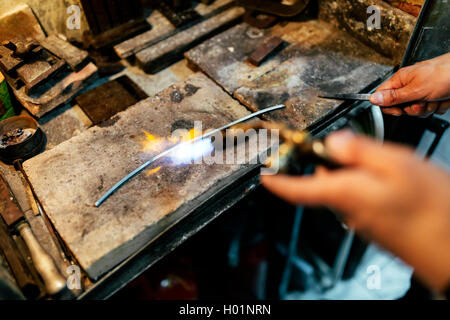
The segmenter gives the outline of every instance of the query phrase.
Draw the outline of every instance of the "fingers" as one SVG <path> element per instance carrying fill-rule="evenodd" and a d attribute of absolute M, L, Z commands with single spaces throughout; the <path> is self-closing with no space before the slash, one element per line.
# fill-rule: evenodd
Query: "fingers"
<path fill-rule="evenodd" d="M 443 102 L 430 102 L 426 103 L 424 102 L 416 103 L 411 106 L 404 109 L 405 112 L 409 115 L 414 116 L 427 117 L 435 113 L 442 114 L 447 110 L 450 108 L 450 101 L 447 101 Z"/>
<path fill-rule="evenodd" d="M 430 102 L 426 104 L 425 110 L 420 116 L 424 118 L 425 118 L 433 114 L 439 109 L 440 103 L 441 102 Z"/>
<path fill-rule="evenodd" d="M 265 176 L 261 176 L 261 183 L 270 191 L 281 198 L 293 204 L 297 204 L 301 203 L 305 205 L 323 205 L 324 192 L 321 188 L 326 180 L 323 176 L 319 177 L 310 176 L 304 177 L 299 177 L 283 175 L 269 176 L 263 175 Z"/>
<path fill-rule="evenodd" d="M 419 102 L 415 103 L 410 106 L 406 107 L 402 110 L 401 108 L 395 107 L 386 107 L 381 109 L 383 113 L 396 116 L 400 116 L 406 113 L 411 116 L 419 116 L 424 118 L 429 116 L 435 113 L 440 114 L 444 114 L 450 107 L 450 100 L 443 102 Z"/>
<path fill-rule="evenodd" d="M 429 102 L 426 106 L 426 113 L 431 114 L 435 113 L 439 108 L 440 104 L 439 102 Z"/>
<path fill-rule="evenodd" d="M 448 101 L 441 102 L 437 110 L 436 111 L 437 114 L 441 114 L 441 115 L 445 113 L 449 108 L 450 110 L 450 100 L 446 100 Z"/>
<path fill-rule="evenodd" d="M 408 115 L 415 116 L 422 116 L 430 114 L 427 112 L 428 104 L 425 102 L 417 102 L 408 107 L 404 108 L 404 110 Z"/>
<path fill-rule="evenodd" d="M 400 116 L 404 114 L 404 112 L 399 108 L 392 108 L 386 107 L 388 108 L 381 108 L 381 109 L 383 113 L 395 116 Z"/>
<path fill-rule="evenodd" d="M 379 106 L 391 106 L 409 102 L 412 101 L 419 100 L 423 99 L 423 98 L 419 91 L 411 87 L 413 86 L 407 86 L 397 89 L 390 89 L 376 92 L 372 94 L 370 100 L 372 104 Z"/>
<path fill-rule="evenodd" d="M 357 175 L 350 171 L 343 170 L 338 173 L 334 173 L 300 177 L 296 176 L 279 175 L 273 176 L 261 176 L 261 183 L 270 191 L 284 200 L 293 204 L 301 204 L 311 206 L 329 206 L 341 210 L 348 211 L 348 207 L 354 204 L 352 200 L 350 205 L 347 197 L 353 196 L 357 199 L 361 190 L 361 179 Z M 363 185 L 367 185 L 366 181 Z"/>
<path fill-rule="evenodd" d="M 422 94 L 419 90 L 410 84 L 408 78 L 415 70 L 415 66 L 409 66 L 411 67 L 402 68 L 388 80 L 382 84 L 372 96 L 370 100 L 372 104 L 380 106 L 391 106 L 417 100 L 423 99 Z M 397 110 L 390 114 L 399 115 Z"/>
<path fill-rule="evenodd" d="M 364 220 L 364 215 L 356 217 L 352 214 L 356 211 L 359 211 L 359 207 L 370 206 L 374 205 L 373 193 L 367 191 L 369 190 L 377 193 L 382 192 L 383 186 L 380 186 L 378 179 L 363 171 L 352 169 L 344 169 L 326 174 L 300 177 L 283 175 L 269 176 L 261 176 L 261 183 L 271 192 L 288 202 L 295 205 L 300 204 L 308 206 L 326 206 L 334 209 L 340 212 L 348 223 L 352 221 L 359 223 Z"/>
<path fill-rule="evenodd" d="M 379 172 L 385 173 L 395 171 L 406 162 L 410 161 L 413 154 L 412 151 L 404 147 L 387 144 L 382 145 L 378 141 L 361 136 L 356 136 L 350 131 L 346 130 L 331 134 L 326 140 L 326 146 L 329 153 L 335 160 L 344 165 L 351 166 L 358 166 Z"/>

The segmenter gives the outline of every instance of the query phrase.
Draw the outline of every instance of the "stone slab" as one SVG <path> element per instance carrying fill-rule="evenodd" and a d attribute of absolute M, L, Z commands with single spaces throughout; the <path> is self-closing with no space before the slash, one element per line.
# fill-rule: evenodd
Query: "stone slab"
<path fill-rule="evenodd" d="M 347 33 L 338 29 L 333 25 L 320 20 L 308 20 L 299 22 L 290 22 L 286 24 L 279 24 L 267 30 L 261 30 L 253 28 L 244 23 L 222 33 L 191 50 L 185 55 L 189 62 L 205 73 L 250 109 L 256 111 L 280 103 L 286 104 L 286 109 L 270 113 L 266 118 L 287 123 L 298 129 L 304 129 L 340 105 L 343 101 L 321 99 L 317 96 L 324 91 L 337 92 L 358 92 L 373 82 L 381 78 L 392 69 L 391 60 L 383 56 L 360 42 Z M 253 66 L 246 62 L 248 56 L 268 38 L 273 36 L 280 36 L 288 45 L 257 67 Z"/>
<path fill-rule="evenodd" d="M 168 137 L 175 128 L 192 126 L 194 121 L 202 121 L 204 128 L 215 128 L 246 115 L 248 111 L 205 76 L 201 74 L 195 74 L 183 82 L 176 84 L 120 113 L 100 127 L 94 127 L 46 152 L 25 162 L 24 167 L 46 212 L 60 235 L 91 278 L 96 279 L 163 232 L 172 224 L 194 209 L 193 202 L 205 193 L 220 189 L 225 178 L 239 172 L 239 165 L 220 165 L 192 164 L 181 166 L 172 166 L 164 159 L 154 165 L 163 167 L 157 172 L 150 175 L 143 173 L 137 176 L 118 191 L 99 208 L 93 206 L 94 202 L 119 180 L 158 152 L 143 152 L 144 130 L 161 137 Z"/>

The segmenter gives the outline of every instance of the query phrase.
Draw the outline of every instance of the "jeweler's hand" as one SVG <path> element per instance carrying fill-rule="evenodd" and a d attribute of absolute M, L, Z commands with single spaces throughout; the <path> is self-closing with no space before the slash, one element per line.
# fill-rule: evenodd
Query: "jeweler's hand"
<path fill-rule="evenodd" d="M 435 113 L 444 114 L 450 107 L 450 53 L 400 69 L 394 76 L 381 85 L 371 97 L 371 102 L 375 105 L 381 106 L 384 113 L 398 116 L 405 113 L 411 115 L 425 117 Z M 449 98 L 448 100 L 437 102 L 426 102 L 427 101 Z M 394 105 L 408 103 L 407 107 L 401 108 Z"/>
<path fill-rule="evenodd" d="M 411 149 L 391 144 L 383 145 L 368 138 L 358 137 L 347 131 L 342 131 L 327 137 L 326 144 L 331 156 L 346 167 L 337 171 L 318 170 L 315 175 L 302 177 L 286 176 L 261 176 L 262 184 L 269 190 L 293 204 L 302 204 L 312 206 L 327 206 L 334 209 L 341 214 L 344 222 L 361 234 L 377 242 L 403 259 L 416 269 L 417 275 L 432 288 L 439 290 L 450 284 L 450 174 L 418 158 Z"/>

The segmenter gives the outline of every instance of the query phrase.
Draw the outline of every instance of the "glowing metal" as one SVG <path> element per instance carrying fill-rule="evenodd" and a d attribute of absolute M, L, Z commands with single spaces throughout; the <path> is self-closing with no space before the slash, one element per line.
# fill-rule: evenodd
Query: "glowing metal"
<path fill-rule="evenodd" d="M 192 143 L 199 140 L 212 136 L 216 133 L 240 123 L 244 122 L 257 116 L 262 114 L 276 110 L 285 108 L 285 105 L 277 105 L 259 111 L 246 116 L 221 127 L 208 132 L 191 140 L 181 143 L 159 154 L 143 164 L 125 177 L 117 183 L 100 198 L 95 204 L 96 207 L 98 207 L 127 182 L 135 176 L 141 172 L 151 164 L 157 160 L 162 158 L 182 146 L 186 143 Z"/>

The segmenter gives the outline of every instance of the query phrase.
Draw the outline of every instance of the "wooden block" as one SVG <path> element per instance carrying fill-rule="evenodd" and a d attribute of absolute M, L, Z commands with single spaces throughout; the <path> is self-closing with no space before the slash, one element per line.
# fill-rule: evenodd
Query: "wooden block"
<path fill-rule="evenodd" d="M 1 214 L 6 224 L 10 227 L 17 223 L 17 222 L 23 218 L 23 214 L 20 208 L 10 190 L 9 187 L 3 177 L 0 176 L 0 206 Z"/>
<path fill-rule="evenodd" d="M 167 18 L 162 15 L 159 11 L 155 10 L 151 14 L 146 20 L 152 25 L 152 29 L 146 32 L 125 41 L 115 46 L 114 49 L 118 56 L 123 59 L 127 58 L 148 47 L 174 34 L 178 31 L 170 22 Z M 206 5 L 201 3 L 196 6 L 195 11 L 205 18 L 209 17 L 227 8 L 232 5 L 233 0 L 215 0 L 211 5 Z"/>
<path fill-rule="evenodd" d="M 123 59 L 131 56 L 143 49 L 155 43 L 175 30 L 175 27 L 171 24 L 169 20 L 164 17 L 159 11 L 153 11 L 149 18 L 146 20 L 152 25 L 152 29 L 134 37 L 123 42 L 113 47 L 118 56 Z"/>
<path fill-rule="evenodd" d="M 236 7 L 227 10 L 209 19 L 183 31 L 148 48 L 141 51 L 136 55 L 137 61 L 142 68 L 147 72 L 151 72 L 153 73 L 160 70 L 173 62 L 183 54 L 183 52 L 203 41 L 215 33 L 219 32 L 237 21 L 244 14 L 244 9 L 240 7 Z"/>
<path fill-rule="evenodd" d="M 136 20 L 131 20 L 113 28 L 103 32 L 93 38 L 92 46 L 96 49 L 111 47 L 118 43 L 145 31 L 147 31 L 151 27 L 145 19 L 134 19 Z"/>
<path fill-rule="evenodd" d="M 94 40 L 92 44 L 96 49 L 111 46 L 142 31 L 148 30 L 149 26 L 143 19 L 143 9 L 140 0 L 129 0 L 125 1 L 109 0 L 81 0 L 85 15 L 91 30 L 94 35 Z"/>
<path fill-rule="evenodd" d="M 19 5 L 17 9 L 10 13 L 0 18 L 0 43 L 13 40 L 30 38 L 38 40 L 45 38 L 45 34 L 40 25 L 31 8 L 27 5 Z"/>
<path fill-rule="evenodd" d="M 83 109 L 94 125 L 101 123 L 101 122 L 109 119 L 119 112 L 124 110 L 130 106 L 148 97 L 131 79 L 126 76 L 119 77 L 121 78 L 110 81 L 82 94 L 76 98 L 78 105 Z"/>
<path fill-rule="evenodd" d="M 12 56 L 13 52 L 13 51 L 9 49 L 4 46 L 0 46 L 0 67 L 5 73 L 9 73 L 13 71 L 20 66 L 23 62 L 23 60 Z"/>
<path fill-rule="evenodd" d="M 350 46 L 351 50 L 361 51 L 357 47 L 360 43 L 326 22 L 315 20 L 304 22 L 290 22 L 286 24 L 278 24 L 269 29 L 259 29 L 252 27 L 245 23 L 240 24 L 206 41 L 184 54 L 190 65 L 207 74 L 232 95 L 240 87 L 245 86 L 257 78 L 269 72 L 285 61 L 294 57 L 299 57 L 307 55 L 318 48 L 326 49 L 330 51 L 345 51 L 348 42 L 357 44 Z M 248 64 L 247 59 L 252 52 L 263 45 L 269 38 L 275 36 L 281 38 L 286 44 L 274 55 L 257 68 Z M 385 59 L 369 48 L 362 46 L 365 51 L 365 55 L 369 61 L 374 61 L 378 63 L 390 63 L 390 59 Z"/>
<path fill-rule="evenodd" d="M 156 237 L 219 191 L 227 184 L 226 180 L 242 173 L 243 167 L 238 165 L 196 164 L 173 166 L 166 158 L 148 169 L 163 166 L 158 172 L 151 174 L 143 172 L 125 185 L 99 208 L 94 208 L 93 203 L 120 179 L 159 151 L 143 152 L 144 130 L 161 137 L 168 137 L 174 129 L 192 127 L 194 121 L 202 121 L 204 128 L 215 128 L 247 115 L 248 111 L 205 76 L 197 74 L 121 112 L 108 123 L 92 128 L 49 151 L 39 155 L 25 162 L 24 167 L 43 206 L 58 232 L 90 277 L 96 279 Z"/>
<path fill-rule="evenodd" d="M 52 67 L 50 63 L 46 61 L 40 60 L 35 61 L 30 63 L 27 63 L 18 69 L 17 72 L 18 75 L 26 85 L 30 84 L 32 83 L 42 75 L 47 73 L 47 72 L 51 70 Z"/>
<path fill-rule="evenodd" d="M 202 17 L 207 17 L 213 14 L 230 6 L 234 5 L 234 0 L 214 0 L 216 1 L 212 1 L 201 3 L 200 3 L 195 7 L 195 11 L 199 13 Z"/>
<path fill-rule="evenodd" d="M 30 96 L 27 94 L 25 86 L 17 90 L 13 90 L 15 95 L 19 101 L 31 114 L 37 118 L 39 118 L 54 109 L 60 105 L 69 101 L 80 91 L 90 83 L 97 77 L 97 67 L 92 63 L 90 63 L 78 72 L 73 72 L 65 74 L 57 78 L 51 79 L 44 84 L 39 89 L 42 94 L 38 96 Z"/>
<path fill-rule="evenodd" d="M 20 78 L 25 84 L 25 90 L 28 95 L 31 90 L 42 84 L 43 82 L 47 81 L 58 72 L 65 66 L 65 61 L 61 60 L 52 65 L 46 61 L 42 60 L 37 60 L 33 62 L 25 64 L 22 67 L 18 68 L 17 73 Z"/>
<path fill-rule="evenodd" d="M 50 36 L 41 41 L 40 42 L 41 46 L 43 47 L 61 59 L 67 62 L 73 71 L 80 71 L 86 64 L 88 60 L 88 52 L 83 50 L 79 49 L 68 42 L 62 39 L 55 35 L 50 35 Z"/>

